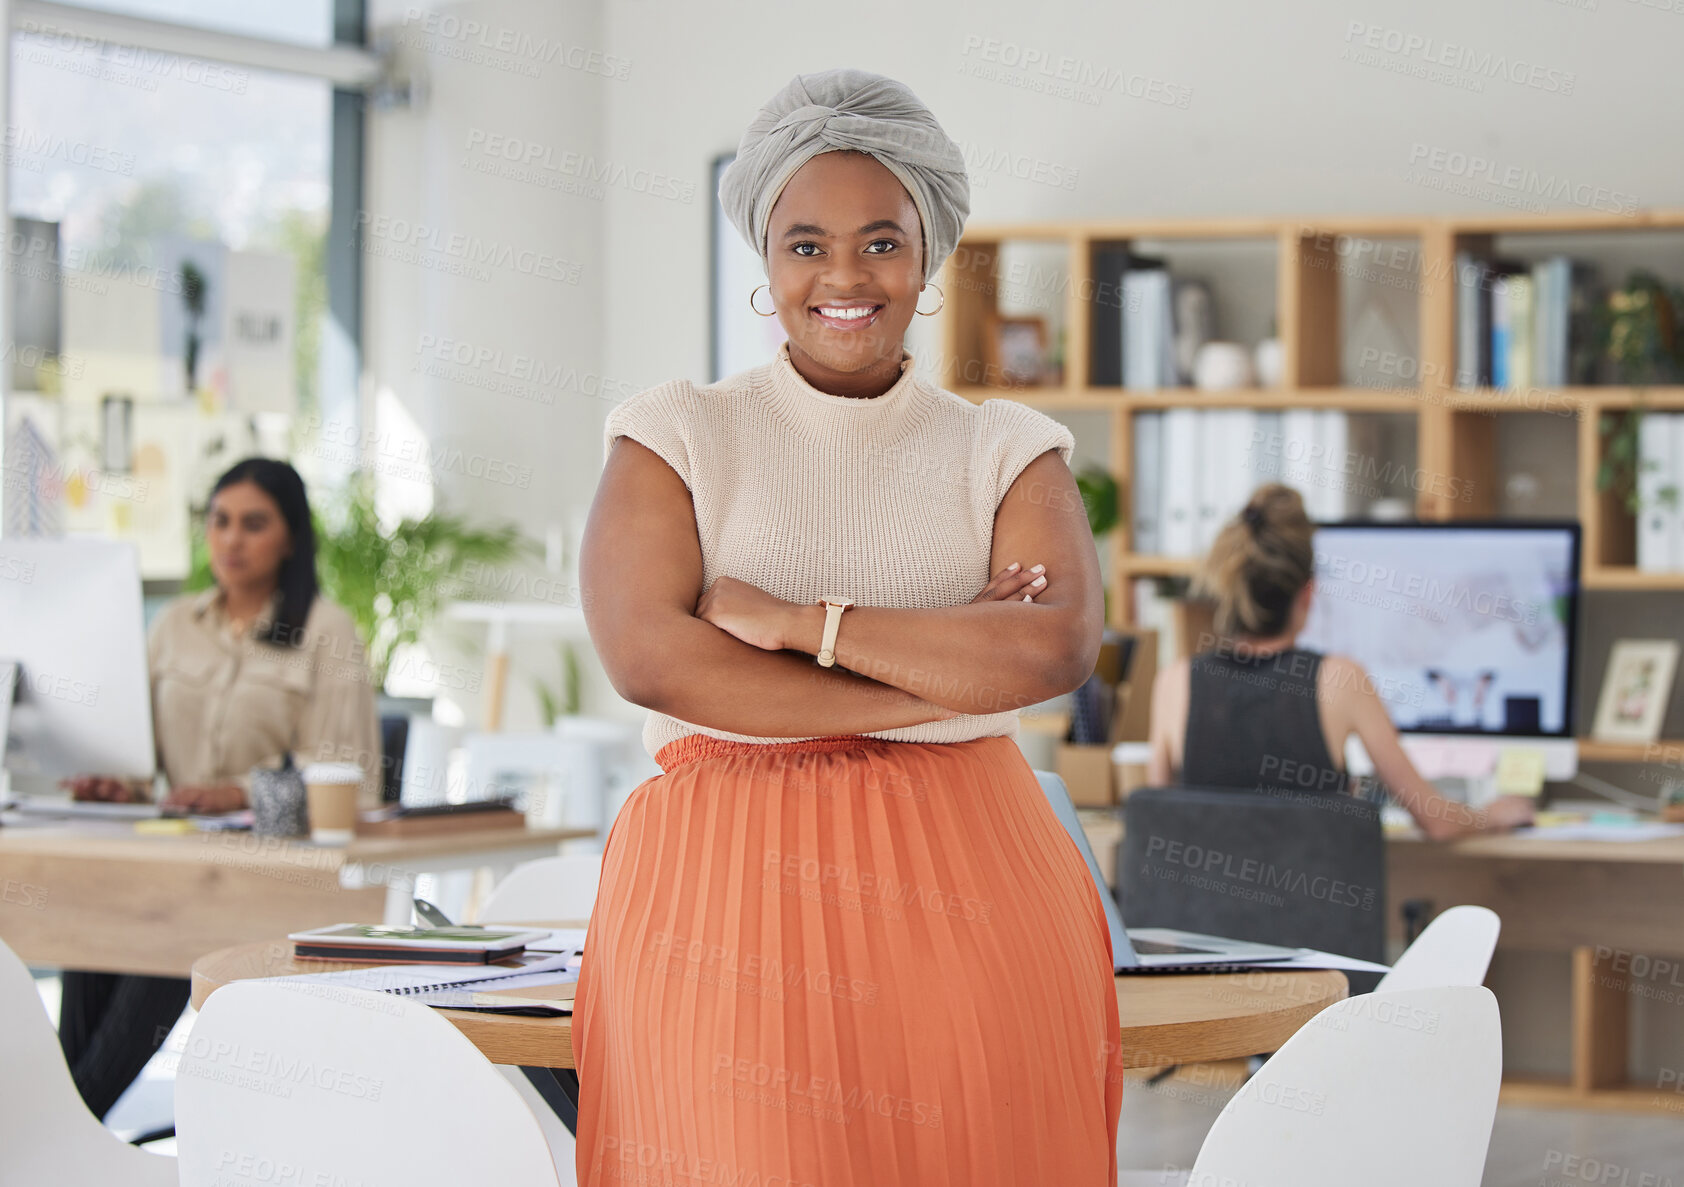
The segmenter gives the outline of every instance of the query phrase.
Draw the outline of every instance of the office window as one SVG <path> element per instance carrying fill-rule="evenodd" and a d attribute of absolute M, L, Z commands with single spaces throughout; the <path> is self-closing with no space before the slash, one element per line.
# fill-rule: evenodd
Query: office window
<path fill-rule="evenodd" d="M 334 91 L 325 80 L 178 55 L 81 42 L 19 26 L 11 36 L 11 112 L 4 143 L 12 223 L 7 256 L 15 317 L 6 414 L 6 530 L 88 532 L 134 538 L 148 579 L 175 580 L 189 572 L 192 517 L 217 473 L 242 455 L 292 453 L 321 403 L 323 342 L 333 334 L 328 315 L 328 235 L 333 183 Z M 317 1 L 230 6 L 247 32 L 324 41 L 331 5 Z M 188 23 L 210 5 L 182 0 L 110 0 L 98 7 Z M 347 386 L 330 370 L 328 385 Z"/>
<path fill-rule="evenodd" d="M 63 0 L 79 8 L 140 17 L 301 44 L 324 46 L 333 41 L 333 0 L 239 0 L 235 4 L 225 0 Z"/>

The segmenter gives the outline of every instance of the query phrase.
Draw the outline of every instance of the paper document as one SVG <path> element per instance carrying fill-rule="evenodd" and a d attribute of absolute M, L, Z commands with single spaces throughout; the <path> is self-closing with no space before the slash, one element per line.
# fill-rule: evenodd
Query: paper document
<path fill-rule="evenodd" d="M 1384 964 L 1303 948 L 1294 956 L 1281 961 L 1259 962 L 1250 966 L 1255 970 L 1292 969 L 1327 969 L 1347 971 L 1389 972 L 1391 967 Z"/>
<path fill-rule="evenodd" d="M 1623 842 L 1642 841 L 1684 835 L 1684 824 L 1650 821 L 1634 821 L 1627 823 L 1586 823 L 1517 829 L 1511 835 L 1517 838 L 1544 841 L 1590 841 Z"/>
<path fill-rule="evenodd" d="M 586 937 L 586 928 L 564 928 L 562 929 L 549 929 L 546 939 L 526 943 L 526 950 L 530 952 L 543 952 L 550 953 L 565 952 L 577 955 L 582 953 Z M 544 930 L 535 927 L 535 931 Z"/>
<path fill-rule="evenodd" d="M 511 1012 L 554 1015 L 571 1014 L 572 993 L 539 993 L 538 991 L 577 984 L 579 972 L 575 969 L 563 972 L 535 973 L 503 979 L 488 986 L 476 985 L 445 989 L 412 995 L 412 1000 L 437 1008 L 465 1009 L 486 1012 Z M 531 992 L 527 994 L 515 994 L 522 990 Z"/>

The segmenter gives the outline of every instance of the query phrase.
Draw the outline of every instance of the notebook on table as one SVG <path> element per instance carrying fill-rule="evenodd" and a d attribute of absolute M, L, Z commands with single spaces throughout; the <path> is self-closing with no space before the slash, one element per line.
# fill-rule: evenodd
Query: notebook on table
<path fill-rule="evenodd" d="M 522 953 L 526 945 L 549 939 L 550 929 L 489 929 L 469 926 L 437 927 L 394 926 L 370 924 L 341 924 L 289 934 L 296 958 L 408 964 L 462 963 L 484 965 Z"/>

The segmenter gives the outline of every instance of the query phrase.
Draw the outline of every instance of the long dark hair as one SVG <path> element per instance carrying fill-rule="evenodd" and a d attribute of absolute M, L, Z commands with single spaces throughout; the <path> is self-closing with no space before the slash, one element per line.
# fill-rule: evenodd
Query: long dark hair
<path fill-rule="evenodd" d="M 262 640 L 283 645 L 302 646 L 302 629 L 319 590 L 314 529 L 304 483 L 295 469 L 285 461 L 253 456 L 237 462 L 216 481 L 210 493 L 210 499 L 229 486 L 250 481 L 274 500 L 290 532 L 291 554 L 281 562 L 277 582 L 281 604 Z"/>

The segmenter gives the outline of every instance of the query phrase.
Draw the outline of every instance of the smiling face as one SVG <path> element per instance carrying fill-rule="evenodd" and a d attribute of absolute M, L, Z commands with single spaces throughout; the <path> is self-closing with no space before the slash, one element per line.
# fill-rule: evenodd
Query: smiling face
<path fill-rule="evenodd" d="M 921 225 L 911 195 L 885 166 L 868 154 L 839 150 L 822 153 L 805 163 L 785 186 L 771 212 L 767 238 L 767 267 L 773 303 L 788 338 L 791 363 L 812 386 L 832 394 L 869 397 L 882 394 L 898 379 L 904 337 L 922 288 L 923 254 Z"/>

